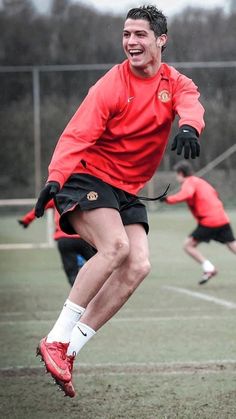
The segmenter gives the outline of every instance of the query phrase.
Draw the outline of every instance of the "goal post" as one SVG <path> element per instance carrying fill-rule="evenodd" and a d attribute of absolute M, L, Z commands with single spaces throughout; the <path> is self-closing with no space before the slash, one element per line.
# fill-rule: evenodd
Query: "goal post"
<path fill-rule="evenodd" d="M 45 240 L 37 242 L 37 241 L 23 242 L 15 243 L 16 242 L 9 243 L 0 242 L 0 250 L 28 249 L 47 248 L 54 248 L 54 241 L 53 237 L 54 233 L 54 210 L 50 208 L 45 211 L 46 225 L 44 233 Z M 20 208 L 22 208 L 22 213 L 28 207 L 30 209 L 34 207 L 36 200 L 34 199 L 0 199 L 0 208 L 1 212 L 5 215 L 9 215 L 13 217 L 18 216 Z M 24 234 L 22 230 L 22 235 Z"/>

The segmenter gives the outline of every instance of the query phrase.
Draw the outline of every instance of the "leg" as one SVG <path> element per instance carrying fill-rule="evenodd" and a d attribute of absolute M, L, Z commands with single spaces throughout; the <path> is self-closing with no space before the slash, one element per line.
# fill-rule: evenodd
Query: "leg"
<path fill-rule="evenodd" d="M 202 265 L 203 273 L 202 278 L 199 282 L 200 286 L 201 285 L 205 284 L 208 280 L 217 274 L 217 271 L 212 263 L 203 256 L 196 247 L 198 246 L 199 242 L 191 236 L 190 236 L 185 240 L 184 245 L 184 249 L 186 252 L 188 254 L 196 261 Z"/>
<path fill-rule="evenodd" d="M 124 261 L 112 274 L 97 294 L 89 304 L 85 312 L 81 318 L 81 322 L 86 324 L 95 330 L 97 330 L 101 327 L 120 309 L 133 293 L 138 286 L 148 274 L 150 270 L 150 264 L 148 258 L 149 254 L 147 237 L 143 226 L 139 224 L 126 226 L 126 230 L 130 245 L 130 252 L 128 257 Z"/>
<path fill-rule="evenodd" d="M 226 243 L 226 244 L 230 251 L 231 250 L 235 255 L 236 253 L 236 240 L 234 240 L 234 241 Z"/>
<path fill-rule="evenodd" d="M 69 295 L 69 300 L 83 307 L 87 307 L 88 304 L 107 280 L 113 271 L 118 268 L 127 257 L 129 253 L 129 241 L 119 213 L 117 210 L 110 208 L 100 208 L 87 211 L 82 211 L 76 210 L 70 214 L 70 222 L 77 233 L 86 241 L 93 244 L 98 251 L 81 269 L 78 274 L 72 289 Z"/>
<path fill-rule="evenodd" d="M 96 254 L 96 250 L 82 239 L 78 238 L 63 237 L 63 238 L 58 239 L 57 243 L 64 269 L 68 280 L 71 286 L 73 286 L 75 280 L 79 270 L 77 257 L 79 254 L 83 256 L 87 262 L 90 258 Z"/>
<path fill-rule="evenodd" d="M 76 231 L 89 243 L 93 243 L 98 252 L 83 266 L 78 275 L 69 296 L 58 319 L 53 328 L 46 338 L 42 339 L 37 350 L 37 354 L 41 356 L 48 370 L 58 383 L 69 383 L 71 392 L 71 374 L 73 366 L 73 356 L 66 356 L 71 333 L 85 308 L 107 280 L 114 270 L 118 268 L 127 259 L 129 252 L 129 240 L 118 211 L 110 208 L 101 208 L 82 212 L 77 210 L 70 214 L 70 221 Z M 65 387 L 64 388 L 65 393 L 69 393 Z"/>
<path fill-rule="evenodd" d="M 57 242 L 58 249 L 61 257 L 62 264 L 68 280 L 71 286 L 72 286 L 74 282 L 78 272 L 77 255 L 76 250 L 75 250 L 73 241 L 78 239 L 63 238 L 59 238 Z"/>
<path fill-rule="evenodd" d="M 85 259 L 87 261 L 97 253 L 96 249 L 89 244 L 84 240 L 80 238 L 78 239 L 74 239 L 75 243 L 74 245 L 77 254 L 81 254 Z"/>
<path fill-rule="evenodd" d="M 206 259 L 196 248 L 198 246 L 199 242 L 192 237 L 190 236 L 188 237 L 187 237 L 184 243 L 184 245 L 183 247 L 186 253 L 190 255 L 193 259 L 197 261 L 198 263 L 203 264 Z"/>

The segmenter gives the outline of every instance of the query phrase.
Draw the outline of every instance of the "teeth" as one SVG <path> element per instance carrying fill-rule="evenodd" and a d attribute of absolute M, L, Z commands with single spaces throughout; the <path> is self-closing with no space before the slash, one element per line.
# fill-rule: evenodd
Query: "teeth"
<path fill-rule="evenodd" d="M 137 49 L 133 49 L 128 51 L 132 54 L 136 53 L 140 53 L 143 51 L 138 49 Z"/>

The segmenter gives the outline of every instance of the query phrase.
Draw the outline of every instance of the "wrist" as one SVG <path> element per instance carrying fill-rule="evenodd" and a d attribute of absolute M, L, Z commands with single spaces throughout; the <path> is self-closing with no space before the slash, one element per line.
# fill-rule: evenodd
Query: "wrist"
<path fill-rule="evenodd" d="M 182 125 L 180 128 L 181 132 L 183 132 L 187 131 L 193 133 L 198 137 L 199 137 L 199 134 L 197 130 L 193 127 L 189 125 L 185 124 L 186 125 Z"/>

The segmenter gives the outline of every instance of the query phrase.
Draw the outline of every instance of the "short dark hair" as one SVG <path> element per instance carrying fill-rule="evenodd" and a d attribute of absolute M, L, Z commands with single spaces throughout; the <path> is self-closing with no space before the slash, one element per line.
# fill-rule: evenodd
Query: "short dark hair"
<path fill-rule="evenodd" d="M 167 19 L 165 15 L 153 5 L 144 5 L 139 7 L 130 9 L 127 14 L 126 19 L 130 18 L 133 19 L 141 19 L 146 20 L 149 22 L 151 30 L 153 30 L 154 33 L 156 37 L 157 37 L 163 34 L 167 34 L 168 31 L 167 26 Z M 162 50 L 164 50 L 165 46 L 164 47 L 163 45 Z"/>
<path fill-rule="evenodd" d="M 192 175 L 193 174 L 193 170 L 192 165 L 188 162 L 184 160 L 179 162 L 174 166 L 174 170 L 178 173 L 182 173 L 184 177 L 187 177 Z"/>

